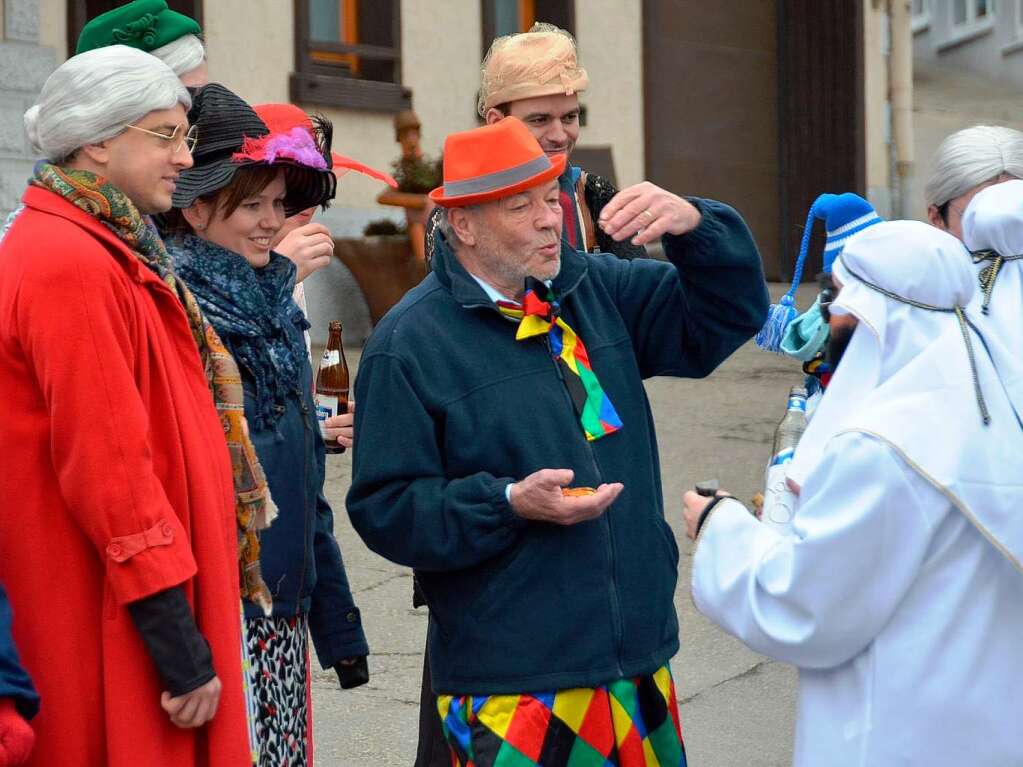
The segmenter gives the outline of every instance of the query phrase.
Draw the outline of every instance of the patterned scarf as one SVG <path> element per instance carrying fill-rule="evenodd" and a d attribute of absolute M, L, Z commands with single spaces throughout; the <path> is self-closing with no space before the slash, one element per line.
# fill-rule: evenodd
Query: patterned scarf
<path fill-rule="evenodd" d="M 223 428 L 231 459 L 235 494 L 235 509 L 239 532 L 239 555 L 242 596 L 257 604 L 269 615 L 272 609 L 271 595 L 263 580 L 259 559 L 260 546 L 257 531 L 268 527 L 276 512 L 262 468 L 249 437 L 244 415 L 241 379 L 237 365 L 224 346 L 210 322 L 205 318 L 188 287 L 174 273 L 169 256 L 160 237 L 129 199 L 108 181 L 87 171 L 65 169 L 41 161 L 36 166 L 30 183 L 55 193 L 99 220 L 132 249 L 139 259 L 165 282 L 181 301 L 206 374 L 207 380 Z"/>
<path fill-rule="evenodd" d="M 560 305 L 549 287 L 536 280 L 527 277 L 526 288 L 522 304 L 506 301 L 496 302 L 501 314 L 520 320 L 516 335 L 518 341 L 538 336 L 545 336 L 551 353 L 578 415 L 587 440 L 593 441 L 618 431 L 623 425 L 615 409 L 592 369 L 585 346 L 575 332 L 560 316 Z M 541 292 L 547 296 L 546 301 L 539 297 Z"/>
<path fill-rule="evenodd" d="M 304 395 L 302 384 L 303 363 L 307 361 L 303 335 L 286 326 L 290 323 L 303 330 L 309 326 L 292 297 L 296 268 L 289 259 L 274 253 L 266 267 L 255 269 L 239 254 L 190 233 L 168 240 L 167 244 L 177 275 L 188 284 L 204 314 L 213 325 L 235 358 L 251 377 L 255 386 L 255 409 L 253 424 L 258 430 L 273 429 L 286 409 L 289 395 Z"/>

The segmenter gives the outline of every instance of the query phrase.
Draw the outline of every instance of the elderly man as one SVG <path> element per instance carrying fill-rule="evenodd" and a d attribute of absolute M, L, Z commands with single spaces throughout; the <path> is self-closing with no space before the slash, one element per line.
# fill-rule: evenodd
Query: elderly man
<path fill-rule="evenodd" d="M 704 499 L 691 492 L 685 496 L 687 532 L 696 539 L 691 590 L 697 609 L 755 650 L 800 668 L 800 690 L 795 749 L 796 766 L 1023 765 L 1023 744 L 1018 731 L 1023 712 L 1017 681 L 1023 674 L 1019 638 L 1023 630 L 1023 525 L 1021 521 L 1023 461 L 1023 386 L 1011 374 L 1009 350 L 987 333 L 984 344 L 963 313 L 975 290 L 975 275 L 958 241 L 923 222 L 882 222 L 851 238 L 833 267 L 837 294 L 827 310 L 838 369 L 801 442 L 788 477 L 801 489 L 791 536 L 782 536 L 758 522 L 733 498 Z"/>
<path fill-rule="evenodd" d="M 216 410 L 196 343 L 210 349 L 216 337 L 201 319 L 193 297 L 171 271 L 166 251 L 146 217 L 169 209 L 178 174 L 192 165 L 187 91 L 165 63 L 131 47 L 113 46 L 72 57 L 51 75 L 24 121 L 30 139 L 41 157 L 19 209 L 11 216 L 0 249 L 0 382 L 8 411 L 0 426 L 5 462 L 0 478 L 0 574 L 15 612 L 14 639 L 42 698 L 31 765 L 75 764 L 90 767 L 249 764 L 249 750 L 240 664 L 239 580 L 236 508 L 228 443 L 244 425 L 236 409 Z M 203 354 L 212 375 L 223 377 L 230 357 Z M 218 406 L 232 388 L 220 378 Z"/>
<path fill-rule="evenodd" d="M 962 218 L 973 196 L 983 188 L 1006 180 L 1023 178 L 1023 133 L 1007 127 L 978 125 L 951 134 L 941 144 L 931 161 L 930 175 L 925 186 L 925 200 L 928 206 L 928 218 L 931 224 L 962 240 Z"/>
<path fill-rule="evenodd" d="M 385 317 L 365 347 L 356 384 L 356 443 L 348 511 L 357 530 L 373 551 L 414 569 L 430 607 L 429 648 L 433 681 L 454 758 L 461 764 L 502 765 L 500 753 L 518 752 L 526 763 L 556 764 L 575 748 L 588 758 L 608 758 L 617 742 L 619 765 L 642 765 L 645 749 L 658 754 L 659 764 L 684 764 L 669 660 L 678 648 L 678 626 L 673 604 L 678 548 L 663 518 L 656 441 L 642 379 L 656 375 L 705 376 L 760 327 L 768 304 L 757 248 L 740 216 L 723 204 L 695 199 L 688 201 L 652 186 L 607 215 L 607 230 L 630 236 L 644 226 L 662 233 L 670 263 L 581 254 L 562 242 L 558 182 L 566 159 L 547 156 L 520 120 L 511 118 L 446 139 L 443 186 L 430 194 L 447 214 L 431 274 Z"/>

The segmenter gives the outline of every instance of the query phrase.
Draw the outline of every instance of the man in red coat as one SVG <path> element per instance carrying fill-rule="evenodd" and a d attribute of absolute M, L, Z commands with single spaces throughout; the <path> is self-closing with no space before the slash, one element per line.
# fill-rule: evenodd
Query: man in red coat
<path fill-rule="evenodd" d="M 188 93 L 167 65 L 139 50 L 116 45 L 73 57 L 54 72 L 24 119 L 30 140 L 41 156 L 21 203 L 0 234 L 0 385 L 6 410 L 0 421 L 0 574 L 17 617 L 13 637 L 42 699 L 30 765 L 136 767 L 249 764 L 249 749 L 242 684 L 236 520 L 230 456 L 196 345 L 194 301 L 175 278 L 147 215 L 169 210 L 178 172 L 192 165 L 187 119 Z"/>

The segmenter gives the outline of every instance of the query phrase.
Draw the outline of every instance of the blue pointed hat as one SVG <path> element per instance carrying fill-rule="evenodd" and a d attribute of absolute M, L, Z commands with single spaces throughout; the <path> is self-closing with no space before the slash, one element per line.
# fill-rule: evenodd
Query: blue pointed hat
<path fill-rule="evenodd" d="M 853 193 L 847 192 L 838 195 L 827 193 L 820 195 L 813 203 L 808 214 L 799 252 L 795 266 L 792 284 L 788 292 L 775 304 L 770 307 L 767 320 L 755 339 L 756 344 L 765 350 L 781 353 L 780 345 L 788 325 L 799 315 L 795 305 L 795 294 L 802 277 L 803 268 L 807 257 L 814 220 L 819 219 L 825 222 L 826 240 L 823 257 L 823 269 L 827 274 L 831 272 L 834 261 L 841 252 L 846 242 L 852 235 L 882 221 L 868 201 Z"/>
<path fill-rule="evenodd" d="M 881 221 L 875 210 L 868 201 L 853 193 L 847 192 L 839 195 L 823 194 L 814 203 L 812 210 L 816 218 L 824 220 L 827 238 L 823 254 L 823 271 L 830 274 L 835 259 L 841 253 L 845 243 L 851 236 Z M 806 258 L 802 253 L 800 258 Z"/>

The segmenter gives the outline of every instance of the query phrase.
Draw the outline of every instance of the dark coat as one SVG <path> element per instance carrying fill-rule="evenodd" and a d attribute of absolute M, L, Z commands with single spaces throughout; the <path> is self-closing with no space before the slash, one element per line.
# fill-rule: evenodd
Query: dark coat
<path fill-rule="evenodd" d="M 281 410 L 274 422 L 257 416 L 255 373 L 244 364 L 239 364 L 244 392 L 244 407 L 252 442 L 265 473 L 270 491 L 279 513 L 269 528 L 260 534 L 262 576 L 272 595 L 274 617 L 309 615 L 310 632 L 321 664 L 327 669 L 347 658 L 368 655 L 368 647 L 362 627 L 360 613 L 353 599 L 338 544 L 333 533 L 333 512 L 323 493 L 325 454 L 313 400 L 313 379 L 302 331 L 309 326 L 300 308 L 291 300 L 295 269 L 280 254 L 272 254 L 274 287 L 280 293 L 271 304 L 272 324 L 290 336 L 291 348 L 301 348 L 298 382 L 276 407 Z M 189 285 L 228 350 L 238 361 L 243 359 L 238 346 L 251 341 L 251 330 L 234 327 L 226 318 L 231 312 L 215 312 L 223 298 L 212 285 L 220 284 L 203 276 L 203 259 L 242 257 L 194 238 L 175 238 L 166 242 L 179 274 Z M 262 609 L 246 600 L 243 606 L 246 618 L 263 617 Z M 261 279 L 272 279 L 267 272 Z"/>
<path fill-rule="evenodd" d="M 328 669 L 343 659 L 367 655 L 369 650 L 362 626 L 360 613 L 353 599 L 338 544 L 333 534 L 333 512 L 323 493 L 325 470 L 325 449 L 319 430 L 312 394 L 312 374 L 308 360 L 304 359 L 302 378 L 302 396 L 290 395 L 284 412 L 274 428 L 255 429 L 253 385 L 246 372 L 242 371 L 246 414 L 254 447 L 266 474 L 271 493 L 280 514 L 266 531 L 262 531 L 260 560 L 264 579 L 272 593 L 275 617 L 309 613 L 310 631 L 321 665 Z M 300 309 L 292 303 L 291 315 L 284 324 L 304 343 L 303 328 L 307 327 Z M 245 601 L 245 617 L 258 617 L 263 615 L 257 606 Z M 230 334 L 222 338 L 230 351 Z"/>
<path fill-rule="evenodd" d="M 347 507 L 354 525 L 369 547 L 392 561 L 414 567 L 430 607 L 429 649 L 434 690 L 443 693 L 495 694 L 594 686 L 620 678 L 652 673 L 678 650 L 678 628 L 673 602 L 679 548 L 664 518 L 655 433 L 643 379 L 657 375 L 704 377 L 761 327 L 769 304 L 759 255 L 746 225 L 734 210 L 717 202 L 694 200 L 704 216 L 701 225 L 687 236 L 663 238 L 670 263 L 580 254 L 563 245 L 561 272 L 553 282 L 566 319 L 586 344 L 592 366 L 625 425 L 618 433 L 588 443 L 542 338 L 516 342 L 514 329 L 439 237 L 432 273 L 384 317 L 365 347 L 356 384 L 356 450 Z M 567 527 L 527 521 L 512 512 L 505 495 L 508 484 L 542 468 L 573 468 L 576 486 L 623 481 L 625 490 L 601 518 Z"/>

